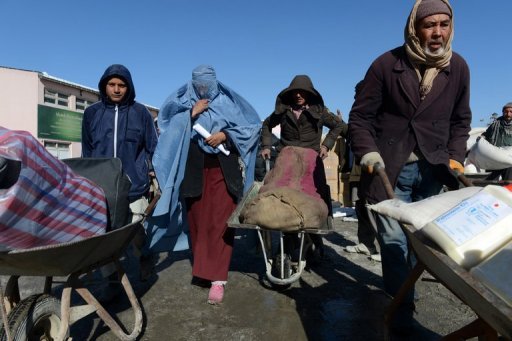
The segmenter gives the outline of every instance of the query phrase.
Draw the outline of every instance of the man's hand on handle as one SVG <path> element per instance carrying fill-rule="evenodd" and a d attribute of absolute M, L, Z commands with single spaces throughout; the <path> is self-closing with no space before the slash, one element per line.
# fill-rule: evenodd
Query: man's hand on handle
<path fill-rule="evenodd" d="M 452 170 L 457 172 L 461 174 L 464 174 L 464 166 L 459 162 L 453 159 L 450 159 L 449 162 L 449 166 Z"/>
<path fill-rule="evenodd" d="M 328 149 L 325 145 L 321 145 L 321 146 L 320 150 L 319 155 L 323 161 L 328 155 Z"/>
<path fill-rule="evenodd" d="M 379 163 L 381 167 L 385 167 L 384 162 L 381 156 L 378 152 L 370 152 L 362 156 L 360 163 L 362 170 L 370 174 L 374 173 L 375 165 Z"/>
<path fill-rule="evenodd" d="M 271 150 L 269 148 L 265 148 L 261 150 L 260 154 L 264 160 L 266 159 L 270 159 L 271 155 Z"/>

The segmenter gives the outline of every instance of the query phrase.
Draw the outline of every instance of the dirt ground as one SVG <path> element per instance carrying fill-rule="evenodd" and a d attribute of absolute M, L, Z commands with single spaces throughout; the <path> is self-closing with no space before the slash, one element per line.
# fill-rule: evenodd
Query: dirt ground
<path fill-rule="evenodd" d="M 382 291 L 381 264 L 364 255 L 347 253 L 342 248 L 356 243 L 357 223 L 335 218 L 336 231 L 325 236 L 326 258 L 321 263 L 310 265 L 298 281 L 286 290 L 274 290 L 265 279 L 265 268 L 262 254 L 254 250 L 250 230 L 237 229 L 237 236 L 224 303 L 219 306 L 211 306 L 206 303 L 208 289 L 191 285 L 190 251 L 161 254 L 156 276 L 147 282 L 139 281 L 137 264 L 129 257 L 125 262 L 129 277 L 143 308 L 145 324 L 139 340 L 384 340 L 383 314 L 391 299 Z M 475 318 L 471 310 L 426 273 L 416 285 L 419 296 L 415 318 L 419 325 L 410 339 L 415 340 L 438 340 L 441 336 L 459 328 Z M 72 340 L 116 340 L 115 335 L 93 314 L 75 323 L 71 329 Z M 104 305 L 131 331 L 133 315 L 125 295 L 122 293 Z M 26 295 L 34 290 L 41 278 L 27 278 L 22 286 L 22 294 Z"/>

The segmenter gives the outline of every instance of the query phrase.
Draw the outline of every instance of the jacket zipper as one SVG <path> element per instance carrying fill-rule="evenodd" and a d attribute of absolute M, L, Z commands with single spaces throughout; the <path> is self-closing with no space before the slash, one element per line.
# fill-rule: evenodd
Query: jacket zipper
<path fill-rule="evenodd" d="M 117 157 L 117 144 L 118 126 L 118 106 L 116 103 L 115 109 L 114 128 L 114 137 L 113 141 L 114 145 L 114 157 Z"/>

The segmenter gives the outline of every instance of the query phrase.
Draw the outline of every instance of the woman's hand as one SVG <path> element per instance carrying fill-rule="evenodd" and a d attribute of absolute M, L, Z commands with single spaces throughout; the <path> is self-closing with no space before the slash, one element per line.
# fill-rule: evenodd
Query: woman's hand
<path fill-rule="evenodd" d="M 191 111 L 191 117 L 194 118 L 203 112 L 208 109 L 208 100 L 206 99 L 199 99 L 194 105 Z"/>
<path fill-rule="evenodd" d="M 208 145 L 212 147 L 216 147 L 221 144 L 227 140 L 226 134 L 224 132 L 220 131 L 211 135 L 211 136 L 205 139 L 205 141 Z"/>

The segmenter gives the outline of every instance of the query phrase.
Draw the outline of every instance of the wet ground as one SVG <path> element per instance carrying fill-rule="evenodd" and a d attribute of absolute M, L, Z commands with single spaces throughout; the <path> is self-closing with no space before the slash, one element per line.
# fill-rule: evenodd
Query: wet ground
<path fill-rule="evenodd" d="M 382 291 L 380 264 L 363 255 L 346 253 L 342 248 L 356 243 L 357 223 L 335 218 L 336 231 L 324 237 L 327 257 L 320 264 L 311 264 L 298 281 L 285 290 L 274 290 L 264 278 L 265 269 L 262 255 L 252 249 L 251 236 L 247 230 L 238 230 L 224 303 L 218 307 L 206 304 L 208 289 L 191 285 L 190 253 L 186 251 L 169 254 L 161 254 L 156 277 L 148 282 L 139 282 L 136 264 L 131 259 L 127 260 L 129 278 L 143 307 L 145 322 L 140 340 L 384 340 L 383 314 L 390 300 Z M 459 328 L 475 318 L 472 312 L 440 284 L 425 273 L 417 285 L 419 296 L 415 318 L 419 325 L 410 340 L 438 340 L 441 336 Z M 94 314 L 77 322 L 71 329 L 72 340 L 116 340 L 115 336 Z M 110 312 L 114 312 L 127 328 L 131 328 L 133 317 L 126 298 L 122 294 L 104 305 Z M 30 287 L 39 279 L 29 279 Z M 24 289 L 25 296 L 32 289 Z"/>

